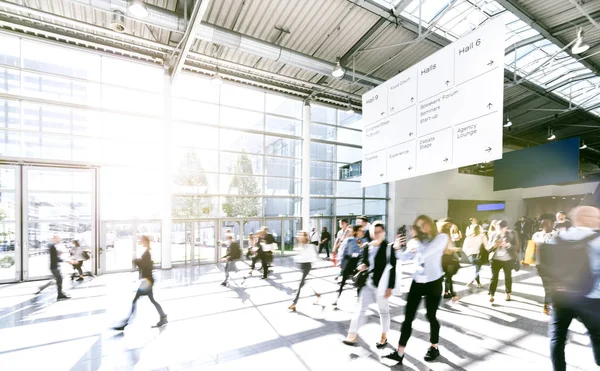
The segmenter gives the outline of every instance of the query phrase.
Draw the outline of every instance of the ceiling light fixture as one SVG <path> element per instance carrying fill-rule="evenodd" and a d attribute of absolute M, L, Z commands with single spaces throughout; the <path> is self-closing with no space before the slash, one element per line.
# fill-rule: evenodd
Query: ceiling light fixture
<path fill-rule="evenodd" d="M 549 129 L 549 133 L 547 139 L 548 140 L 550 141 L 556 139 L 556 136 L 554 134 L 552 129 Z"/>
<path fill-rule="evenodd" d="M 583 142 L 585 141 L 582 141 L 582 145 L 580 146 L 580 150 L 582 150 L 587 149 L 587 145 Z"/>
<path fill-rule="evenodd" d="M 506 128 L 510 128 L 513 124 L 510 120 L 507 114 L 506 124 L 505 122 L 504 127 Z"/>
<path fill-rule="evenodd" d="M 110 28 L 120 33 L 125 32 L 126 29 L 125 24 L 125 19 L 124 14 L 122 11 L 118 10 L 114 10 L 112 14 L 112 16 L 110 24 Z"/>
<path fill-rule="evenodd" d="M 572 47 L 571 52 L 572 50 L 572 54 L 580 54 L 586 51 L 590 48 L 590 45 L 586 43 L 585 42 L 583 38 L 584 33 L 582 28 L 580 28 L 578 32 L 577 39 L 576 37 L 575 43 Z"/>
<path fill-rule="evenodd" d="M 343 67 L 341 66 L 339 58 L 338 58 L 336 62 L 336 65 L 332 71 L 331 74 L 333 77 L 340 79 L 345 75 L 345 71 Z"/>
<path fill-rule="evenodd" d="M 148 17 L 149 16 L 149 12 L 147 7 L 145 3 L 141 0 L 129 0 L 128 11 L 133 17 L 140 19 L 144 19 Z"/>

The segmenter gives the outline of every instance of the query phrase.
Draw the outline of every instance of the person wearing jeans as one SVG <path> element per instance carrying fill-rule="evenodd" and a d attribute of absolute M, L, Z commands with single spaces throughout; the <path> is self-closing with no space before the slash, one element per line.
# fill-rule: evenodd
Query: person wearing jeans
<path fill-rule="evenodd" d="M 409 241 L 405 252 L 401 253 L 397 251 L 398 258 L 404 261 L 415 260 L 417 265 L 407 299 L 404 322 L 401 327 L 401 334 L 397 350 L 385 357 L 402 364 L 407 343 L 412 334 L 412 324 L 423 296 L 425 297 L 426 316 L 430 325 L 430 346 L 424 358 L 428 362 L 436 359 L 440 354 L 438 347 L 439 340 L 440 324 L 436 316 L 442 296 L 442 284 L 444 276 L 441 262 L 443 253 L 452 245 L 449 234 L 440 232 L 450 231 L 449 225 L 453 224 L 447 219 L 441 220 L 436 227 L 430 217 L 421 214 L 415 221 L 413 228 L 413 238 Z M 397 240 L 395 246 L 401 242 Z"/>
<path fill-rule="evenodd" d="M 540 226 L 541 230 L 533 234 L 532 239 L 536 244 L 536 257 L 535 262 L 538 273 L 542 281 L 545 293 L 544 302 L 543 313 L 549 316 L 550 312 L 550 304 L 551 300 L 550 289 L 550 282 L 545 271 L 543 266 L 539 264 L 539 258 L 537 253 L 539 252 L 541 245 L 549 243 L 557 234 L 552 228 L 552 221 L 548 219 L 541 220 Z"/>
<path fill-rule="evenodd" d="M 357 342 L 359 330 L 366 320 L 366 312 L 371 304 L 376 303 L 379 309 L 381 328 L 382 334 L 380 340 L 376 345 L 377 348 L 383 348 L 388 344 L 387 333 L 389 332 L 391 319 L 388 300 L 395 286 L 396 278 L 396 258 L 395 254 L 391 253 L 389 263 L 391 266 L 388 282 L 380 282 L 382 276 L 388 264 L 387 252 L 386 249 L 392 249 L 385 239 L 385 228 L 383 222 L 374 222 L 374 239 L 363 249 L 362 258 L 362 263 L 358 270 L 363 271 L 368 271 L 368 276 L 366 284 L 361 291 L 360 298 L 359 309 L 352 318 L 348 334 L 343 343 L 347 345 L 355 345 Z M 379 285 L 386 285 L 384 295 L 379 294 Z"/>
<path fill-rule="evenodd" d="M 361 240 L 364 236 L 362 226 L 353 226 L 353 235 L 342 242 L 342 246 L 340 250 L 345 255 L 342 259 L 342 280 L 338 292 L 338 296 L 332 305 L 337 307 L 337 303 L 342 293 L 347 279 L 353 276 L 360 260 L 362 240 Z"/>
<path fill-rule="evenodd" d="M 509 230 L 507 222 L 503 220 L 498 223 L 499 232 L 495 234 L 491 242 L 487 247 L 490 252 L 490 259 L 491 263 L 492 277 L 489 290 L 490 302 L 492 303 L 496 300 L 494 298 L 499 281 L 499 274 L 501 270 L 504 271 L 505 283 L 506 302 L 511 300 L 510 295 L 512 291 L 512 271 L 518 258 L 519 250 L 519 243 L 514 232 Z"/>
<path fill-rule="evenodd" d="M 566 298 L 555 294 L 552 295 L 552 316 L 548 326 L 551 340 L 551 358 L 554 371 L 566 371 L 565 347 L 569 326 L 574 318 L 578 318 L 586 328 L 589 333 L 596 365 L 600 370 L 600 247 L 600 237 L 589 241 L 590 265 L 595 278 L 593 290 L 583 297 Z M 567 240 L 581 240 L 589 237 L 600 228 L 600 212 L 597 208 L 589 206 L 576 207 L 572 212 L 572 218 L 573 227 L 560 233 L 561 238 Z"/>
<path fill-rule="evenodd" d="M 468 289 L 472 289 L 475 281 L 477 284 L 477 288 L 482 288 L 480 280 L 481 261 L 479 259 L 480 250 L 481 246 L 485 246 L 487 241 L 485 235 L 482 231 L 482 228 L 478 225 L 473 225 L 466 230 L 468 234 L 463 245 L 463 251 L 468 258 L 470 263 L 475 267 L 475 270 L 473 278 L 467 286 Z"/>

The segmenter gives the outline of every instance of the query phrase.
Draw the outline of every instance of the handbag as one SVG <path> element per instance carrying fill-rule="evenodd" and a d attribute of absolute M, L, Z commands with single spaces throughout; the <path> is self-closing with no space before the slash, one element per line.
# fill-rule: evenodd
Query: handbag
<path fill-rule="evenodd" d="M 360 288 L 364 287 L 366 284 L 367 279 L 368 275 L 368 270 L 363 270 L 365 271 L 359 271 L 352 277 L 352 281 L 353 281 L 355 287 Z"/>
<path fill-rule="evenodd" d="M 143 278 L 140 283 L 139 288 L 138 286 L 138 291 L 141 295 L 145 295 L 149 294 L 152 289 L 152 282 L 147 278 Z"/>
<path fill-rule="evenodd" d="M 444 272 L 451 275 L 455 275 L 457 273 L 460 268 L 460 261 L 453 252 L 452 254 L 444 254 L 442 257 L 442 267 Z"/>
<path fill-rule="evenodd" d="M 478 260 L 480 265 L 484 265 L 489 263 L 489 252 L 485 247 L 483 244 L 480 246 L 479 253 L 477 256 L 477 260 Z"/>
<path fill-rule="evenodd" d="M 394 268 L 391 264 L 391 254 L 390 250 L 393 249 L 392 244 L 388 244 L 386 248 L 387 265 L 386 266 L 379 281 L 378 288 L 378 295 L 384 296 L 389 284 L 389 278 L 391 270 Z M 392 295 L 396 296 L 400 296 L 402 294 L 401 287 L 401 272 L 398 268 L 398 264 L 396 264 L 395 271 L 395 278 L 394 287 L 392 290 Z"/>

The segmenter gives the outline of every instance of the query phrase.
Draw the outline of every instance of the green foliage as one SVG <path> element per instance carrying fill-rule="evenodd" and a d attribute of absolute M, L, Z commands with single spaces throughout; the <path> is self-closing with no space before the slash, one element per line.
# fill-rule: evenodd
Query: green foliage
<path fill-rule="evenodd" d="M 237 195 L 227 196 L 223 206 L 223 210 L 228 217 L 235 217 L 239 216 L 246 217 L 251 217 L 258 216 L 261 208 L 259 195 L 260 193 L 260 188 L 253 176 L 252 162 L 250 157 L 244 153 L 239 155 L 233 170 L 234 174 L 230 186 L 229 193 L 233 193 Z M 239 196 L 251 196 L 249 197 L 237 197 Z"/>
<path fill-rule="evenodd" d="M 14 265 L 15 263 L 14 258 L 11 256 L 6 256 L 1 259 L 0 260 L 0 267 L 10 267 Z"/>
<path fill-rule="evenodd" d="M 186 153 L 184 158 L 181 162 L 174 176 L 174 181 L 176 185 L 194 189 L 194 195 L 187 197 L 177 197 L 173 199 L 172 212 L 172 217 L 182 219 L 191 219 L 206 216 L 210 216 L 211 212 L 214 207 L 211 197 L 203 196 L 209 193 L 209 184 L 203 168 L 202 162 L 197 153 L 191 151 Z"/>

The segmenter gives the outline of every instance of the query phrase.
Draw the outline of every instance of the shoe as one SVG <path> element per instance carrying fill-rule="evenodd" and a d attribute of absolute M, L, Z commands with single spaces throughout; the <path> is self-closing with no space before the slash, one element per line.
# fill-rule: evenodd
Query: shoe
<path fill-rule="evenodd" d="M 397 363 L 401 365 L 403 361 L 404 355 L 401 356 L 397 351 L 393 351 L 395 352 L 389 354 L 383 357 L 385 358 L 396 361 Z"/>
<path fill-rule="evenodd" d="M 428 350 L 424 358 L 425 361 L 429 362 L 433 361 L 439 357 L 440 355 L 439 349 L 435 348 L 436 347 L 431 346 Z"/>
<path fill-rule="evenodd" d="M 460 298 L 460 296 L 455 294 L 452 298 L 451 300 L 454 302 L 458 301 Z"/>
<path fill-rule="evenodd" d="M 318 305 L 320 300 L 321 296 L 320 294 L 314 294 L 316 295 L 316 299 L 314 303 L 312 304 L 317 305 Z"/>
<path fill-rule="evenodd" d="M 119 326 L 111 328 L 114 330 L 117 331 L 123 331 L 127 325 L 128 324 L 126 324 Z"/>
<path fill-rule="evenodd" d="M 507 293 L 506 296 L 505 300 L 507 301 L 511 301 L 511 298 L 509 293 Z"/>
<path fill-rule="evenodd" d="M 58 300 L 65 300 L 70 299 L 72 298 L 64 294 L 62 294 L 58 296 L 57 299 Z"/>
<path fill-rule="evenodd" d="M 355 340 L 351 340 L 347 338 L 343 340 L 343 342 L 345 345 L 354 346 L 358 343 L 357 342 L 356 337 Z"/>
<path fill-rule="evenodd" d="M 227 282 L 225 281 L 221 283 L 221 286 L 227 286 Z"/>
<path fill-rule="evenodd" d="M 263 280 L 267 280 L 267 277 L 262 277 L 259 279 Z"/>
<path fill-rule="evenodd" d="M 76 281 L 84 281 L 84 278 L 83 277 L 79 277 Z"/>
<path fill-rule="evenodd" d="M 155 326 L 156 327 L 161 327 L 167 324 L 168 322 L 166 314 L 165 316 L 162 316 L 159 321 Z"/>
<path fill-rule="evenodd" d="M 289 310 L 293 312 L 294 312 L 298 311 L 296 310 L 296 306 L 297 305 L 293 304 L 289 306 L 288 309 Z"/>
<path fill-rule="evenodd" d="M 476 289 L 482 289 L 483 287 L 483 285 L 479 283 L 478 283 L 476 287 L 478 288 Z"/>
<path fill-rule="evenodd" d="M 336 301 L 332 303 L 332 306 L 337 307 L 337 301 Z"/>
<path fill-rule="evenodd" d="M 548 304 L 544 304 L 543 312 L 545 315 L 549 315 L 550 313 L 550 309 Z"/>
<path fill-rule="evenodd" d="M 490 296 L 489 302 L 492 303 L 493 303 L 495 299 L 494 300 L 494 296 Z"/>
<path fill-rule="evenodd" d="M 376 343 L 376 347 L 377 349 L 381 349 L 385 348 L 388 344 L 388 340 L 386 339 L 383 343 L 379 342 Z"/>
<path fill-rule="evenodd" d="M 452 298 L 452 295 L 449 293 L 445 293 L 443 296 L 444 299 L 448 299 Z"/>
<path fill-rule="evenodd" d="M 474 285 L 473 282 L 469 282 L 471 283 L 467 284 L 466 288 L 468 289 L 466 290 L 472 291 L 474 289 Z"/>

